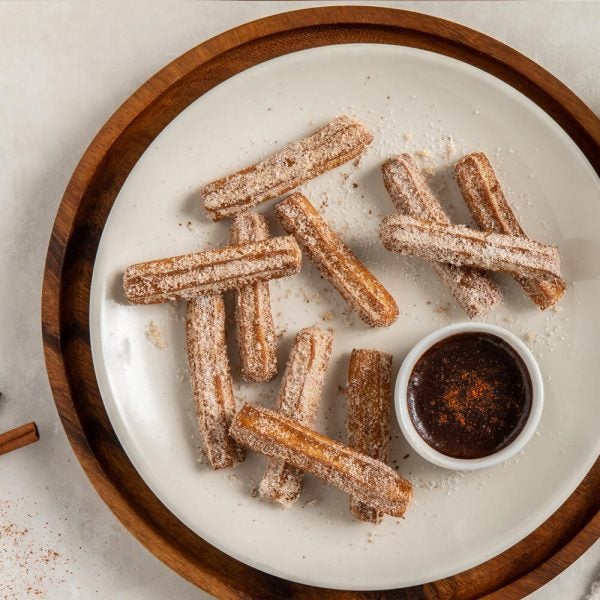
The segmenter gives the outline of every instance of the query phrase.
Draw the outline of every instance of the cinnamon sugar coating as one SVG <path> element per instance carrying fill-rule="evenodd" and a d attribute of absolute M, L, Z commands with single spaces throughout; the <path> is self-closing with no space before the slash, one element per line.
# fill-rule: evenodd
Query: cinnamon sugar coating
<path fill-rule="evenodd" d="M 457 266 L 467 266 L 496 271 L 504 271 L 515 275 L 553 280 L 560 277 L 560 260 L 557 248 L 539 243 L 523 237 L 477 231 L 465 226 L 454 225 L 446 226 L 401 215 L 395 215 L 384 218 L 380 230 L 380 236 L 385 247 L 389 250 L 408 255 L 417 256 L 429 261 L 448 262 Z"/>
<path fill-rule="evenodd" d="M 465 156 L 455 164 L 455 177 L 460 188 L 464 199 L 477 225 L 484 231 L 499 233 L 516 236 L 527 237 L 509 204 L 496 177 L 492 166 L 486 155 L 480 151 Z M 535 277 L 528 277 L 516 276 L 516 280 L 526 293 L 539 308 L 543 310 L 555 304 L 562 296 L 566 289 L 566 282 L 560 277 L 551 280 Z"/>
<path fill-rule="evenodd" d="M 236 410 L 225 340 L 225 310 L 221 294 L 209 294 L 188 302 L 186 316 L 186 337 L 190 377 L 195 404 L 198 424 L 202 435 L 203 445 L 210 463 L 215 470 L 234 466 L 245 459 L 245 451 L 229 435 L 228 430 Z"/>
<path fill-rule="evenodd" d="M 246 403 L 235 417 L 230 429 L 230 434 L 237 441 L 255 451 L 291 464 L 297 468 L 317 476 L 377 510 L 398 517 L 403 516 L 412 498 L 412 486 L 410 482 L 396 474 L 393 470 L 381 462 L 358 452 L 319 433 L 278 412 L 255 406 Z"/>
<path fill-rule="evenodd" d="M 386 464 L 389 458 L 392 354 L 368 349 L 353 349 L 350 358 L 348 373 L 348 382 L 346 390 L 347 402 L 347 415 L 348 443 L 351 448 Z M 368 522 L 379 523 L 384 514 L 352 496 L 350 496 L 350 511 L 357 519 Z"/>
<path fill-rule="evenodd" d="M 294 193 L 278 204 L 275 209 L 276 215 L 286 231 L 294 235 L 316 268 L 332 284 L 366 324 L 372 327 L 391 325 L 397 319 L 399 311 L 396 303 L 391 295 L 379 281 L 352 252 L 334 231 L 330 227 L 306 197 L 299 193 Z"/>
<path fill-rule="evenodd" d="M 206 185 L 200 192 L 205 208 L 213 219 L 217 220 L 234 215 L 267 200 L 280 196 L 305 182 L 362 154 L 372 140 L 370 132 L 359 122 L 343 115 L 336 118 L 309 137 L 290 144 L 280 151 L 247 168 Z"/>
<path fill-rule="evenodd" d="M 450 225 L 450 221 L 438 201 L 431 192 L 420 169 L 410 154 L 402 154 L 386 161 L 382 167 L 384 184 L 394 205 L 399 212 L 411 217 L 433 221 L 445 226 Z M 477 269 L 466 267 L 459 267 L 447 263 L 431 262 L 432 267 L 448 288 L 460 306 L 471 319 L 486 314 L 501 301 L 501 293 L 489 274 Z"/>
<path fill-rule="evenodd" d="M 277 370 L 276 347 L 276 337 L 271 307 L 269 285 L 268 281 L 260 281 L 235 289 L 235 327 L 240 356 L 242 378 L 259 383 L 268 381 L 276 375 Z M 268 239 L 269 235 L 268 224 L 262 215 L 246 211 L 236 216 L 231 225 L 230 240 L 231 245 Z"/>
<path fill-rule="evenodd" d="M 312 327 L 301 330 L 296 337 L 286 367 L 276 402 L 276 409 L 284 415 L 294 419 L 303 425 L 311 429 L 315 427 L 317 412 L 332 348 L 333 332 Z M 285 506 L 291 505 L 301 493 L 303 484 L 303 472 L 282 460 L 272 458 L 267 461 L 267 467 L 259 487 L 260 494 L 277 501 Z"/>
<path fill-rule="evenodd" d="M 124 274 L 124 289 L 127 299 L 133 304 L 151 304 L 183 299 L 188 300 L 203 294 L 220 292 L 241 287 L 253 283 L 291 275 L 299 271 L 301 262 L 301 250 L 292 236 L 269 238 L 269 239 L 224 247 L 191 254 L 136 264 L 128 267 Z"/>

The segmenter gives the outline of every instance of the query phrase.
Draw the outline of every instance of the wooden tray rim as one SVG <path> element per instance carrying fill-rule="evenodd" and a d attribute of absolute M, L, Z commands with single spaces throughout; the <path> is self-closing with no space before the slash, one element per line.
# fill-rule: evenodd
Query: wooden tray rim
<path fill-rule="evenodd" d="M 274 15 L 236 27 L 201 44 L 170 63 L 139 88 L 111 117 L 86 150 L 69 183 L 59 208 L 53 230 L 45 269 L 42 299 L 42 322 L 46 362 L 53 395 L 65 430 L 75 453 L 92 483 L 113 512 L 145 546 L 178 573 L 214 594 L 226 597 L 248 597 L 242 585 L 235 590 L 212 579 L 216 573 L 201 572 L 206 565 L 188 565 L 179 553 L 166 551 L 172 541 L 156 536 L 117 484 L 111 480 L 86 436 L 74 399 L 73 382 L 69 380 L 61 342 L 65 327 L 65 316 L 62 310 L 63 262 L 74 232 L 79 206 L 103 164 L 104 155 L 117 144 L 121 136 L 135 119 L 187 74 L 215 58 L 250 42 L 299 30 L 324 27 L 369 27 L 398 28 L 418 36 L 404 45 L 420 47 L 418 35 L 431 35 L 474 53 L 482 53 L 497 63 L 497 72 L 485 69 L 503 80 L 503 71 L 512 72 L 533 86 L 529 89 L 508 83 L 523 92 L 550 114 L 576 142 L 600 176 L 600 121 L 571 91 L 538 65 L 501 43 L 464 26 L 420 13 L 369 6 L 332 6 L 307 9 Z M 559 573 L 600 537 L 600 513 L 597 506 L 584 528 L 574 532 L 556 552 L 544 558 L 535 569 L 493 591 L 493 597 L 520 597 L 513 594 L 529 593 Z M 420 586 L 419 596 L 406 589 L 407 597 L 438 597 L 438 588 L 433 583 Z M 313 597 L 310 587 L 293 583 L 294 597 Z M 541 91 L 560 106 L 543 107 L 534 96 Z M 372 597 L 363 593 L 336 592 L 331 597 Z M 598 461 L 580 485 L 578 491 L 599 465 Z M 446 47 L 435 51 L 451 56 Z M 499 557 L 495 557 L 483 565 L 491 564 Z M 452 589 L 443 585 L 439 590 Z M 280 55 L 288 52 L 282 48 Z"/>

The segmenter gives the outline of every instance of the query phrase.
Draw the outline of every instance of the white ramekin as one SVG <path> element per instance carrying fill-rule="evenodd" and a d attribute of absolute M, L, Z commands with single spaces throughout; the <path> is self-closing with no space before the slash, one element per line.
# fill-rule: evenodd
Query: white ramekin
<path fill-rule="evenodd" d="M 510 332 L 496 325 L 474 322 L 465 322 L 446 326 L 426 336 L 414 346 L 403 361 L 396 380 L 395 391 L 395 402 L 396 414 L 403 434 L 413 449 L 424 458 L 437 466 L 454 470 L 474 470 L 486 468 L 502 463 L 522 450 L 537 428 L 541 417 L 543 406 L 543 381 L 539 367 L 531 351 L 520 339 Z M 450 336 L 467 332 L 481 332 L 495 335 L 509 344 L 522 359 L 530 375 L 532 387 L 531 410 L 528 418 L 521 432 L 509 445 L 490 455 L 474 459 L 461 459 L 448 456 L 432 448 L 419 434 L 412 421 L 408 410 L 407 389 L 410 376 L 416 363 L 423 354 L 436 343 Z"/>

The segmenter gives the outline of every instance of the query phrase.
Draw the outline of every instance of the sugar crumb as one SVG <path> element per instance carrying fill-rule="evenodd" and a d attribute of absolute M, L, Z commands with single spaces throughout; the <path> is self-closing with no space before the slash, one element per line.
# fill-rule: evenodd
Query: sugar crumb
<path fill-rule="evenodd" d="M 155 322 L 151 320 L 146 324 L 145 329 L 145 333 L 147 338 L 156 348 L 161 350 L 166 348 L 167 346 L 163 338 L 162 330 L 158 326 Z"/>
<path fill-rule="evenodd" d="M 432 157 L 432 153 L 427 149 L 423 148 L 416 151 L 415 154 L 417 157 L 423 160 L 430 160 Z"/>

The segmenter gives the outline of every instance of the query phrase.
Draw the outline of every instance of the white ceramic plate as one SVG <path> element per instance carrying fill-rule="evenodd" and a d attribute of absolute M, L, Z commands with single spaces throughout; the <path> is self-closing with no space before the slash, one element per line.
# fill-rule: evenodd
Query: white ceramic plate
<path fill-rule="evenodd" d="M 281 57 L 240 73 L 197 100 L 162 132 L 143 155 L 122 188 L 106 224 L 95 264 L 90 314 L 94 362 L 102 396 L 115 431 L 132 462 L 159 499 L 193 531 L 235 558 L 282 577 L 319 586 L 352 589 L 381 589 L 418 584 L 457 573 L 493 557 L 524 537 L 555 511 L 581 481 L 599 453 L 599 432 L 597 347 L 600 331 L 595 299 L 600 295 L 599 262 L 600 185 L 596 175 L 575 144 L 548 116 L 520 93 L 485 73 L 451 58 L 404 47 L 362 44 L 325 47 Z M 305 260 L 301 274 L 271 284 L 275 320 L 282 335 L 279 348 L 280 367 L 284 365 L 293 336 L 301 327 L 317 324 L 336 329 L 333 355 L 322 400 L 320 430 L 344 440 L 345 402 L 337 387 L 345 383 L 348 355 L 353 347 L 374 347 L 394 353 L 395 371 L 412 344 L 436 327 L 465 318 L 427 264 L 385 252 L 375 235 L 381 216 L 393 212 L 381 181 L 380 166 L 386 157 L 402 151 L 416 152 L 456 221 L 468 219 L 450 172 L 454 161 L 471 150 L 487 152 L 530 237 L 559 245 L 569 288 L 557 311 L 539 312 L 511 280 L 502 277 L 506 301 L 488 319 L 524 338 L 533 349 L 544 374 L 547 399 L 540 429 L 519 457 L 484 472 L 454 473 L 429 465 L 411 452 L 395 427 L 392 448 L 393 464 L 415 484 L 415 500 L 404 521 L 388 518 L 378 528 L 351 520 L 345 495 L 309 476 L 300 502 L 286 511 L 250 495 L 260 479 L 265 459 L 254 455 L 234 471 L 213 472 L 197 460 L 199 443 L 188 382 L 181 306 L 126 306 L 121 288 L 123 268 L 130 263 L 193 251 L 226 242 L 228 223 L 209 223 L 199 205 L 197 190 L 206 182 L 236 170 L 310 133 L 340 112 L 356 116 L 370 128 L 376 138 L 359 167 L 349 163 L 301 188 L 395 296 L 402 313 L 390 329 L 368 329 L 349 313 L 343 301 Z M 271 406 L 279 383 L 243 385 L 236 374 L 237 398 Z M 157 349 L 144 333 L 150 320 L 162 331 L 166 348 Z M 269 215 L 274 233 L 281 234 L 269 202 L 259 209 Z M 237 364 L 233 343 L 230 358 Z"/>

